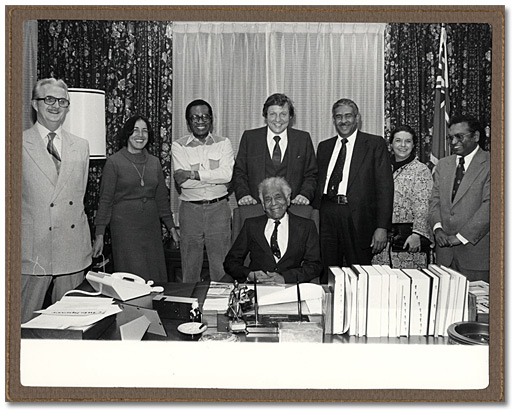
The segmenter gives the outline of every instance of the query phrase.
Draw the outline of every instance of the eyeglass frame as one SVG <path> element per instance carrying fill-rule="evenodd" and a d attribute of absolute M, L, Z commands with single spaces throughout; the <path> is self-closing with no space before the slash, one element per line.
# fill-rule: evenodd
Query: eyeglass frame
<path fill-rule="evenodd" d="M 208 114 L 199 115 L 195 114 L 189 116 L 189 120 L 192 122 L 197 122 L 202 121 L 205 123 L 212 121 L 212 116 Z"/>
<path fill-rule="evenodd" d="M 53 96 L 46 96 L 42 98 L 37 98 L 34 100 L 39 101 L 43 101 L 47 105 L 54 105 L 57 101 L 59 106 L 59 107 L 66 108 L 70 107 L 70 102 L 68 99 L 62 98 L 57 98 Z M 66 105 L 62 104 L 66 103 Z"/>
<path fill-rule="evenodd" d="M 470 132 L 462 133 L 458 133 L 454 135 L 447 135 L 446 138 L 447 141 L 452 142 L 455 137 L 457 140 L 457 142 L 463 142 L 467 136 L 472 135 L 476 132 L 474 131 Z"/>

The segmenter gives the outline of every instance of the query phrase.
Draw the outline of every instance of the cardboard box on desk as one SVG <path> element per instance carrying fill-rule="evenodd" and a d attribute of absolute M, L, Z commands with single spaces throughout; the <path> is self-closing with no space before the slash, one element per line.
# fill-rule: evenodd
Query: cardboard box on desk
<path fill-rule="evenodd" d="M 116 320 L 116 315 L 111 315 L 89 326 L 78 328 L 55 329 L 47 328 L 21 328 L 21 338 L 26 339 L 60 339 L 83 340 L 95 340 Z"/>

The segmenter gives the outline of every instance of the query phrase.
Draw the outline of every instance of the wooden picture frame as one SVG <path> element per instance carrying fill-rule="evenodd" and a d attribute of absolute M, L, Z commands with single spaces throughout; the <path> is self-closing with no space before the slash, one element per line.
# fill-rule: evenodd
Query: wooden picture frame
<path fill-rule="evenodd" d="M 504 319 L 504 291 L 505 275 L 504 252 L 504 224 L 505 70 L 504 66 L 505 6 L 199 6 L 131 6 L 121 7 L 99 6 L 6 6 L 6 132 L 6 392 L 6 401 L 23 402 L 46 401 L 174 401 L 215 402 L 219 401 L 276 402 L 504 402 Z M 273 376 L 285 366 L 283 358 L 289 359 L 291 351 L 260 344 L 252 347 L 244 357 L 233 357 L 234 349 L 202 350 L 206 357 L 192 357 L 194 376 L 183 386 L 171 380 L 175 372 L 176 355 L 188 355 L 191 347 L 181 346 L 173 352 L 162 344 L 152 355 L 125 345 L 131 353 L 127 365 L 136 372 L 136 387 L 107 385 L 88 372 L 92 362 L 109 373 L 128 375 L 124 361 L 118 360 L 122 347 L 120 343 L 105 342 L 102 348 L 95 342 L 83 342 L 79 356 L 62 354 L 67 367 L 77 366 L 76 372 L 85 372 L 84 386 L 64 385 L 64 380 L 49 374 L 34 380 L 47 382 L 27 383 L 21 371 L 22 360 L 27 360 L 27 349 L 35 353 L 42 346 L 40 361 L 54 361 L 60 356 L 55 352 L 74 352 L 78 345 L 72 341 L 55 341 L 23 343 L 20 338 L 20 311 L 19 306 L 21 258 L 21 167 L 22 105 L 22 59 L 23 21 L 29 19 L 132 20 L 242 21 L 410 22 L 416 23 L 435 22 L 486 23 L 492 25 L 492 104 L 491 115 L 493 130 L 491 157 L 492 204 L 491 219 L 490 338 L 488 364 L 479 363 L 475 372 L 480 376 L 487 373 L 488 385 L 461 389 L 439 382 L 408 388 L 406 380 L 390 381 L 380 379 L 378 389 L 361 380 L 356 388 L 348 382 L 349 388 L 321 388 L 312 384 L 295 388 L 272 386 L 239 389 L 205 384 L 200 372 L 201 366 L 214 354 L 214 362 L 221 363 L 212 370 L 220 373 L 232 366 L 241 366 L 246 376 L 258 361 L 272 367 Z M 348 375 L 338 375 L 333 372 L 334 363 L 339 360 L 337 348 L 312 349 L 305 354 L 313 360 L 307 364 L 310 380 L 319 373 L 320 365 L 331 372 L 331 378 L 348 379 Z M 406 352 L 415 363 L 402 369 L 403 373 L 432 371 L 429 357 L 424 357 L 420 346 L 415 346 L 420 351 Z M 360 357 L 365 363 L 367 374 L 377 379 L 379 371 L 370 368 L 370 362 L 383 363 L 369 355 L 381 355 L 381 349 L 365 346 L 372 352 Z M 456 360 L 447 358 L 453 377 L 458 373 Z M 142 374 L 152 369 L 161 381 L 154 385 L 154 380 Z M 400 373 L 398 367 L 383 372 L 386 376 Z M 389 363 L 394 353 L 395 345 L 387 351 Z M 352 372 L 358 376 L 364 373 L 361 368 Z M 56 373 L 60 373 L 64 368 L 57 364 Z M 424 371 L 416 369 L 419 364 L 424 365 Z M 444 346 L 456 352 L 458 347 Z M 360 347 L 351 353 L 357 357 Z M 299 367 L 299 379 L 305 370 Z"/>

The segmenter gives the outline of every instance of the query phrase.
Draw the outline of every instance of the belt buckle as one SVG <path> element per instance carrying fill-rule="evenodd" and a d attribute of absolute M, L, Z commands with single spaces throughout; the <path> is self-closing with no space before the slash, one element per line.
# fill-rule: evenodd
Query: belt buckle
<path fill-rule="evenodd" d="M 344 195 L 338 195 L 337 198 L 337 203 L 341 205 L 345 205 L 348 204 L 348 201 L 346 196 Z"/>

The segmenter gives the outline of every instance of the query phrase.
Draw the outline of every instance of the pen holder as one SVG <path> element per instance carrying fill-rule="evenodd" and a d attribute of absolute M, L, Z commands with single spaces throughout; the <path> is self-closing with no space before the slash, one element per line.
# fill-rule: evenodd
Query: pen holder
<path fill-rule="evenodd" d="M 279 322 L 279 342 L 300 342 L 323 343 L 324 333 L 324 329 L 322 323 L 312 322 Z"/>

